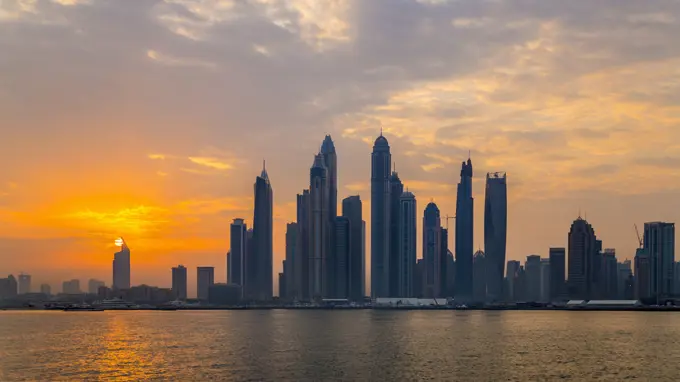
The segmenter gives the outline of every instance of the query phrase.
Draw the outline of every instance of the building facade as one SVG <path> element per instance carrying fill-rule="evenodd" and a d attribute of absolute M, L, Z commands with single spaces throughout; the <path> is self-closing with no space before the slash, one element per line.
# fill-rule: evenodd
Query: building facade
<path fill-rule="evenodd" d="M 261 175 L 257 177 L 254 186 L 254 209 L 253 232 L 253 253 L 252 257 L 246 259 L 247 268 L 252 270 L 253 280 L 247 280 L 246 285 L 246 290 L 250 298 L 259 301 L 268 301 L 272 299 L 273 295 L 273 192 L 266 168 L 263 167 Z M 254 262 L 253 267 L 247 266 L 250 261 Z"/>
<path fill-rule="evenodd" d="M 371 179 L 371 294 L 372 298 L 383 297 L 389 297 L 390 255 L 390 209 L 391 205 L 390 190 L 391 158 L 390 147 L 386 138 L 381 134 L 375 141 L 372 154 Z"/>
<path fill-rule="evenodd" d="M 209 291 L 211 286 L 214 285 L 214 273 L 215 267 L 210 267 L 205 266 L 203 267 L 197 267 L 197 297 L 200 301 L 207 302 L 209 299 Z"/>
<path fill-rule="evenodd" d="M 326 168 L 323 155 L 319 154 L 315 156 L 313 165 L 310 170 L 310 208 L 311 212 L 310 225 L 310 240 L 309 277 L 310 298 L 317 300 L 326 297 L 326 289 L 330 287 L 325 276 L 327 271 L 326 262 L 329 256 L 330 247 L 330 223 L 328 207 L 329 191 Z"/>
<path fill-rule="evenodd" d="M 365 223 L 363 219 L 362 202 L 360 196 L 349 196 L 342 201 L 342 216 L 348 219 L 350 228 L 349 241 L 349 298 L 353 301 L 358 302 L 363 300 L 366 294 L 365 289 Z"/>
<path fill-rule="evenodd" d="M 397 245 L 394 249 L 398 253 L 398 257 L 395 263 L 398 273 L 396 297 L 416 297 L 414 285 L 415 277 L 414 269 L 416 265 L 417 255 L 417 202 L 415 197 L 412 193 L 407 191 L 402 193 L 399 200 L 399 217 L 398 226 Z"/>
<path fill-rule="evenodd" d="M 550 301 L 559 301 L 567 299 L 566 286 L 566 248 L 550 248 L 549 252 L 550 270 Z"/>
<path fill-rule="evenodd" d="M 245 264 L 247 249 L 247 227 L 243 219 L 239 218 L 234 219 L 230 227 L 230 249 L 228 258 L 227 275 L 227 279 L 229 283 L 244 287 L 246 277 L 245 272 Z"/>
<path fill-rule="evenodd" d="M 457 187 L 456 212 L 455 242 L 456 266 L 456 297 L 462 299 L 471 298 L 473 293 L 473 261 L 474 217 L 474 200 L 472 194 L 472 186 L 473 168 L 470 158 L 467 162 L 463 162 L 460 174 L 460 181 Z"/>
<path fill-rule="evenodd" d="M 424 271 L 424 297 L 429 298 L 434 298 L 441 297 L 441 257 L 441 226 L 440 211 L 436 204 L 432 202 L 426 206 L 423 221 L 423 249 Z"/>
<path fill-rule="evenodd" d="M 593 227 L 584 219 L 578 217 L 572 224 L 568 237 L 568 293 L 570 299 L 579 300 L 587 300 L 595 298 L 595 289 L 598 271 L 597 262 L 599 250 L 596 236 Z"/>
<path fill-rule="evenodd" d="M 182 265 L 177 266 L 172 268 L 172 290 L 175 296 L 179 300 L 187 300 L 187 268 Z"/>
<path fill-rule="evenodd" d="M 113 289 L 129 289 L 131 286 L 131 254 L 126 242 L 121 237 L 120 241 L 121 247 L 120 251 L 114 254 L 113 267 L 113 281 L 112 285 Z"/>
<path fill-rule="evenodd" d="M 487 294 L 488 301 L 497 301 L 502 300 L 503 294 L 503 288 L 504 270 L 506 258 L 507 224 L 507 178 L 506 173 L 497 173 L 488 173 L 486 178 L 485 201 L 484 224 L 484 245 L 487 270 L 486 274 Z"/>
<path fill-rule="evenodd" d="M 659 299 L 669 297 L 673 295 L 674 291 L 675 236 L 674 223 L 656 222 L 652 222 L 644 224 L 644 248 L 649 257 L 651 269 L 649 291 L 650 289 L 650 297 L 655 297 Z"/>

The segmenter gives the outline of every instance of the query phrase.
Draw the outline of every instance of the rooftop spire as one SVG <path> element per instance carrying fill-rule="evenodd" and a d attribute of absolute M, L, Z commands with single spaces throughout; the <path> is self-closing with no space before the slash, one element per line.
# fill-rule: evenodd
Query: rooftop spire
<path fill-rule="evenodd" d="M 268 182 L 268 175 L 266 169 L 266 161 L 267 160 L 263 159 L 263 166 L 262 171 L 260 177 L 267 180 Z"/>

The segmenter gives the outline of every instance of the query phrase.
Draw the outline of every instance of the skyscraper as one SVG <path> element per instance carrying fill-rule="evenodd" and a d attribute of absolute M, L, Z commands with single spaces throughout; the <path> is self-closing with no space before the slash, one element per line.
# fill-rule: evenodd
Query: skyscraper
<path fill-rule="evenodd" d="M 550 302 L 551 300 L 550 291 L 551 293 L 551 276 L 550 259 L 540 259 L 540 297 L 539 301 L 544 302 Z"/>
<path fill-rule="evenodd" d="M 565 276 L 566 278 L 566 252 L 565 248 L 550 248 L 549 252 L 550 268 L 550 301 L 558 301 L 567 298 L 566 291 Z"/>
<path fill-rule="evenodd" d="M 424 297 L 433 298 L 441 297 L 441 260 L 441 230 L 440 211 L 435 203 L 431 202 L 426 207 L 424 214 L 423 227 L 423 245 L 424 275 Z"/>
<path fill-rule="evenodd" d="M 31 276 L 26 274 L 21 273 L 18 277 L 18 294 L 26 294 L 31 293 Z"/>
<path fill-rule="evenodd" d="M 243 219 L 239 218 L 235 218 L 230 227 L 230 249 L 228 259 L 228 274 L 227 279 L 229 284 L 235 284 L 244 287 L 245 275 L 245 264 L 247 249 L 247 240 L 246 235 L 247 231 L 247 227 Z"/>
<path fill-rule="evenodd" d="M 440 293 L 440 297 L 448 297 L 453 295 L 448 295 L 448 281 L 449 277 L 453 277 L 449 274 L 448 263 L 448 256 L 449 252 L 448 245 L 448 229 L 442 227 L 440 230 L 440 285 L 439 289 Z"/>
<path fill-rule="evenodd" d="M 64 281 L 62 284 L 62 293 L 67 294 L 81 294 L 80 283 L 78 279 L 73 279 L 68 281 Z"/>
<path fill-rule="evenodd" d="M 519 273 L 521 266 L 520 262 L 515 260 L 511 260 L 507 262 L 506 285 L 504 292 L 506 301 L 511 302 L 518 301 L 520 297 L 517 288 L 517 284 Z"/>
<path fill-rule="evenodd" d="M 415 297 L 414 283 L 415 279 L 414 269 L 416 265 L 417 257 L 417 204 L 415 196 L 410 192 L 403 192 L 399 200 L 398 226 L 397 245 L 392 249 L 398 253 L 398 258 L 394 265 L 398 273 L 396 297 Z"/>
<path fill-rule="evenodd" d="M 541 258 L 537 255 L 531 255 L 527 257 L 525 264 L 526 279 L 525 292 L 527 301 L 536 302 L 541 301 Z"/>
<path fill-rule="evenodd" d="M 390 209 L 391 205 L 390 192 L 391 155 L 388 140 L 381 134 L 375 141 L 372 154 L 371 198 L 371 297 L 389 297 L 390 293 L 390 263 Z"/>
<path fill-rule="evenodd" d="M 399 294 L 400 290 L 399 284 L 400 276 L 399 270 L 400 266 L 399 261 L 399 246 L 400 238 L 399 234 L 400 218 L 400 200 L 404 191 L 404 186 L 395 170 L 391 175 L 389 180 L 390 186 L 390 218 L 389 223 L 390 237 L 389 280 L 390 297 L 404 297 Z"/>
<path fill-rule="evenodd" d="M 328 210 L 329 216 L 329 220 L 333 220 L 338 214 L 338 206 L 337 208 L 338 195 L 337 156 L 335 147 L 332 139 L 330 135 L 326 135 L 321 147 L 321 154 L 323 155 L 324 161 L 327 171 L 327 180 L 329 191 L 328 202 L 329 206 Z"/>
<path fill-rule="evenodd" d="M 254 279 L 252 285 L 248 279 L 245 288 L 251 292 L 251 297 L 260 301 L 267 301 L 272 299 L 273 295 L 273 193 L 271 184 L 265 167 L 263 167 L 261 174 L 256 180 L 254 187 L 254 212 L 253 229 L 254 259 L 247 259 L 246 263 L 251 260 L 254 260 Z"/>
<path fill-rule="evenodd" d="M 478 250 L 473 257 L 473 300 L 476 302 L 484 302 L 486 299 L 486 276 L 487 268 L 486 261 L 487 261 L 485 253 L 481 250 Z"/>
<path fill-rule="evenodd" d="M 472 196 L 472 184 L 473 170 L 471 159 L 467 159 L 467 163 L 463 162 L 460 175 L 461 179 L 457 187 L 455 241 L 456 263 L 456 298 L 464 299 L 472 297 L 473 287 L 473 252 L 474 200 Z"/>
<path fill-rule="evenodd" d="M 594 230 L 590 224 L 579 216 L 572 224 L 568 237 L 568 288 L 569 298 L 585 300 L 594 298 L 596 275 L 595 268 L 595 263 L 597 259 L 598 248 L 597 241 Z"/>
<path fill-rule="evenodd" d="M 501 299 L 503 295 L 503 278 L 506 255 L 507 221 L 507 192 L 506 173 L 488 173 L 486 179 L 485 201 L 484 232 L 485 258 L 487 269 L 486 275 L 487 295 L 487 299 L 491 301 L 497 301 Z"/>
<path fill-rule="evenodd" d="M 187 268 L 182 265 L 180 265 L 172 268 L 172 290 L 175 296 L 179 300 L 187 300 Z"/>
<path fill-rule="evenodd" d="M 91 294 L 98 294 L 99 288 L 105 286 L 105 283 L 102 281 L 94 279 L 90 279 L 89 281 L 88 279 L 88 293 Z"/>
<path fill-rule="evenodd" d="M 674 287 L 675 239 L 674 223 L 656 222 L 652 222 L 644 224 L 644 248 L 649 257 L 651 267 L 649 288 L 650 292 L 650 296 L 659 299 L 669 297 L 674 293 Z"/>
<path fill-rule="evenodd" d="M 41 284 L 40 289 L 40 293 L 45 295 L 47 296 L 51 296 L 51 286 L 48 284 Z"/>
<path fill-rule="evenodd" d="M 298 237 L 299 231 L 298 223 L 288 223 L 286 227 L 286 256 L 284 262 L 285 287 L 286 291 L 285 296 L 279 289 L 279 296 L 283 298 L 294 299 L 298 297 L 298 292 L 296 288 L 297 286 L 295 282 L 298 276 L 296 272 L 296 265 L 298 261 L 296 257 L 299 251 L 298 247 L 299 241 Z"/>
<path fill-rule="evenodd" d="M 310 260 L 310 224 L 311 220 L 310 199 L 310 195 L 309 190 L 304 190 L 302 194 L 297 194 L 297 222 L 298 230 L 296 246 L 297 250 L 295 258 L 294 270 L 295 278 L 294 282 L 295 286 L 295 298 L 305 301 L 310 300 L 310 290 L 309 286 L 310 276 L 309 272 Z"/>
<path fill-rule="evenodd" d="M 112 285 L 113 289 L 129 289 L 131 285 L 131 256 L 130 251 L 124 239 L 120 238 L 116 243 L 120 245 L 121 249 L 114 254 L 113 267 L 113 281 Z"/>
<path fill-rule="evenodd" d="M 6 278 L 0 279 L 0 299 L 13 298 L 17 296 L 18 292 L 18 283 L 13 275 L 10 275 Z"/>
<path fill-rule="evenodd" d="M 328 256 L 329 246 L 329 229 L 328 206 L 329 190 L 327 178 L 327 170 L 324 163 L 324 158 L 322 154 L 317 154 L 315 158 L 313 165 L 310 170 L 310 208 L 311 212 L 310 227 L 310 259 L 309 272 L 310 278 L 309 282 L 310 294 L 310 298 L 315 299 L 324 298 L 327 286 L 325 278 L 326 268 L 326 261 Z"/>
<path fill-rule="evenodd" d="M 197 267 L 197 297 L 200 301 L 207 302 L 209 299 L 209 293 L 210 287 L 214 285 L 214 267 L 209 267 Z"/>
<path fill-rule="evenodd" d="M 344 299 L 349 298 L 349 293 L 351 258 L 351 231 L 350 220 L 345 217 L 341 216 L 335 218 L 334 227 L 335 232 L 334 237 L 334 249 L 333 264 L 327 264 L 332 270 L 334 274 L 334 285 L 332 289 L 332 294 L 327 297 Z"/>
<path fill-rule="evenodd" d="M 349 241 L 350 239 L 349 252 L 349 298 L 354 301 L 362 301 L 365 295 L 365 223 L 362 216 L 362 202 L 359 196 L 349 196 L 342 201 L 342 216 L 348 219 L 350 228 Z"/>
<path fill-rule="evenodd" d="M 652 274 L 651 260 L 647 249 L 639 248 L 636 251 L 635 260 L 634 293 L 635 299 L 647 299 L 652 297 L 651 284 L 651 272 Z"/>
<path fill-rule="evenodd" d="M 606 299 L 618 299 L 618 265 L 615 249 L 605 249 L 602 256 L 602 264 L 601 277 L 602 293 L 600 297 Z"/>

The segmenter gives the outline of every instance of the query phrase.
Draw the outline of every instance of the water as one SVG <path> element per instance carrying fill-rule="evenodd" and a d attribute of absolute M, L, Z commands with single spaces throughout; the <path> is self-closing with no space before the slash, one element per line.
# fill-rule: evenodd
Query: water
<path fill-rule="evenodd" d="M 540 380 L 678 380 L 680 368 L 680 314 L 648 312 L 606 312 L 508 311 L 504 312 L 404 311 L 278 311 L 110 312 L 50 312 L 46 311 L 0 312 L 0 380 L 91 380 L 96 379 L 137 380 L 260 380 L 283 381 L 315 380 L 406 381 L 410 380 L 511 381 Z"/>

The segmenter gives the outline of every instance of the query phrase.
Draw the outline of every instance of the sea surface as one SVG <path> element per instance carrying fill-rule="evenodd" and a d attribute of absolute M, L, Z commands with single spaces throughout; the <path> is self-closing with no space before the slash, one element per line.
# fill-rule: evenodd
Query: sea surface
<path fill-rule="evenodd" d="M 324 380 L 392 381 L 441 380 L 447 381 L 630 380 L 651 381 L 680 380 L 680 313 L 641 312 L 479 311 L 322 311 L 265 310 L 261 311 L 126 311 L 112 312 L 0 311 L 0 381 L 36 380 L 40 381 L 69 380 L 288 381 Z"/>

